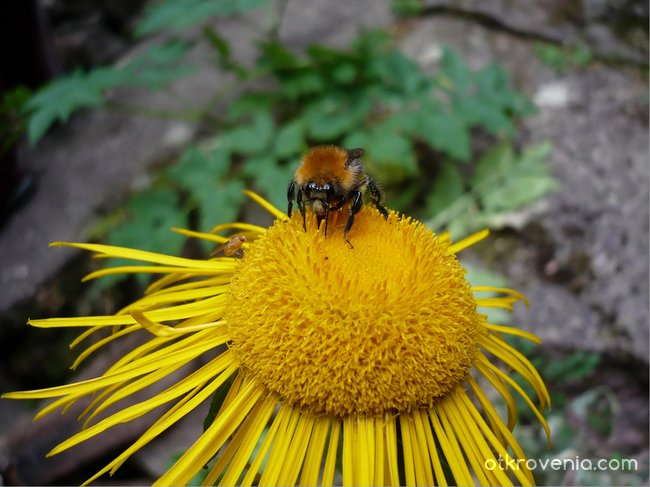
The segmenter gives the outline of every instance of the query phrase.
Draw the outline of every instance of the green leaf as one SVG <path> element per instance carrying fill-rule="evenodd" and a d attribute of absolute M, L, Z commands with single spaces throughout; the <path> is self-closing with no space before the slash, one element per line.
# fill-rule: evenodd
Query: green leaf
<path fill-rule="evenodd" d="M 145 86 L 151 89 L 159 89 L 174 80 L 192 74 L 197 69 L 193 66 L 180 64 L 181 60 L 186 56 L 191 46 L 186 42 L 176 40 L 152 46 L 129 62 L 125 68 L 129 75 L 126 84 L 134 86 Z"/>
<path fill-rule="evenodd" d="M 286 98 L 296 102 L 299 98 L 320 93 L 327 91 L 327 86 L 326 82 L 320 73 L 311 68 L 299 68 L 291 71 L 290 76 L 284 75 L 280 77 L 279 82 L 280 86 L 279 93 L 282 98 Z"/>
<path fill-rule="evenodd" d="M 487 213 L 494 213 L 510 211 L 535 201 L 544 195 L 556 188 L 557 184 L 546 165 L 545 161 L 551 150 L 550 143 L 541 143 L 526 150 L 518 157 L 513 156 L 511 147 L 507 144 L 502 144 L 498 146 L 479 162 L 480 174 L 477 166 L 476 193 L 483 207 Z"/>
<path fill-rule="evenodd" d="M 282 159 L 292 157 L 298 154 L 304 149 L 305 141 L 305 129 L 304 124 L 301 119 L 296 119 L 282 126 L 278 132 L 275 142 L 274 155 Z"/>
<path fill-rule="evenodd" d="M 130 217 L 128 221 L 109 232 L 106 239 L 108 244 L 146 250 L 173 255 L 177 255 L 180 251 L 185 238 L 171 231 L 171 227 L 185 227 L 187 223 L 186 212 L 179 208 L 179 202 L 177 193 L 170 189 L 151 189 L 138 194 L 127 203 L 127 207 Z M 100 286 L 104 287 L 114 283 L 126 277 L 125 275 L 115 275 L 102 279 Z M 125 265 L 133 265 L 133 261 L 124 259 L 109 259 L 107 263 L 109 267 Z M 137 275 L 142 283 L 147 277 L 143 275 Z"/>
<path fill-rule="evenodd" d="M 235 180 L 221 182 L 208 190 L 203 189 L 199 192 L 195 192 L 191 195 L 197 202 L 200 213 L 200 221 L 199 228 L 203 231 L 210 231 L 215 225 L 234 221 L 238 214 L 244 198 L 243 190 L 245 189 L 244 185 L 241 181 Z"/>
<path fill-rule="evenodd" d="M 471 85 L 472 74 L 469 68 L 463 59 L 454 51 L 448 48 L 444 48 L 438 78 L 440 85 L 454 92 L 458 95 L 464 95 L 470 93 Z"/>
<path fill-rule="evenodd" d="M 258 61 L 258 65 L 263 68 L 267 68 L 274 72 L 283 71 L 298 68 L 302 64 L 298 57 L 279 41 L 273 40 L 266 40 L 258 43 L 258 48 L 260 53 L 260 57 Z"/>
<path fill-rule="evenodd" d="M 277 102 L 277 98 L 275 94 L 270 92 L 257 92 L 244 94 L 232 102 L 228 108 L 227 114 L 227 118 L 232 121 L 237 120 L 261 112 L 266 112 L 271 111 Z"/>
<path fill-rule="evenodd" d="M 232 53 L 230 45 L 226 39 L 215 31 L 210 25 L 204 26 L 202 31 L 203 35 L 214 48 L 217 55 L 217 64 L 223 69 L 227 71 L 232 72 L 241 77 L 245 76 L 247 72 L 246 68 L 232 59 Z"/>
<path fill-rule="evenodd" d="M 180 159 L 176 164 L 169 167 L 166 172 L 170 179 L 191 193 L 204 191 L 203 187 L 210 191 L 214 190 L 217 186 L 217 181 L 225 176 L 230 168 L 230 153 L 226 150 L 222 148 L 217 149 L 210 153 L 206 154 L 195 146 L 189 146 L 183 153 Z"/>
<path fill-rule="evenodd" d="M 411 141 L 402 135 L 391 130 L 387 126 L 378 125 L 371 130 L 367 144 L 365 160 L 367 164 L 371 169 L 373 174 L 381 181 L 398 182 L 403 180 L 409 176 L 416 174 L 418 169 L 417 162 L 415 158 L 413 146 Z"/>
<path fill-rule="evenodd" d="M 129 75 L 125 70 L 116 68 L 99 68 L 86 73 L 76 71 L 66 76 L 57 79 L 38 91 L 25 105 L 25 109 L 29 116 L 27 129 L 30 143 L 34 143 L 41 138 L 50 126 L 57 121 L 65 122 L 74 111 L 83 108 L 99 107 L 104 103 L 103 94 L 105 90 L 129 83 Z"/>
<path fill-rule="evenodd" d="M 486 151 L 476 164 L 474 175 L 471 182 L 473 186 L 478 185 L 485 181 L 498 177 L 502 174 L 507 172 L 514 164 L 515 158 L 512 145 L 509 141 L 502 141 Z"/>
<path fill-rule="evenodd" d="M 433 216 L 445 210 L 458 200 L 465 192 L 463 177 L 455 164 L 450 161 L 445 161 L 442 166 L 427 197 L 425 205 L 427 214 Z"/>
<path fill-rule="evenodd" d="M 144 36 L 160 31 L 168 31 L 179 32 L 197 23 L 206 22 L 211 16 L 230 16 L 248 11 L 265 4 L 269 0 L 164 0 L 146 8 L 142 17 L 135 27 L 136 36 Z"/>
<path fill-rule="evenodd" d="M 330 95 L 322 98 L 306 107 L 303 118 L 310 137 L 318 141 L 333 141 L 360 126 L 368 115 L 372 107 L 370 99 L 364 96 L 352 97 L 337 95 Z"/>
<path fill-rule="evenodd" d="M 496 135 L 503 135 L 514 136 L 514 125 L 510 117 L 505 114 L 505 110 L 501 107 L 495 105 L 485 98 L 480 96 L 466 96 L 453 99 L 453 105 L 454 111 L 464 120 L 467 125 L 481 124 L 487 130 Z"/>
<path fill-rule="evenodd" d="M 270 145 L 276 129 L 274 120 L 270 112 L 266 111 L 262 111 L 255 114 L 251 125 L 238 127 L 223 134 L 222 139 L 224 145 L 229 148 L 232 152 L 247 155 L 253 155 L 258 154 L 268 149 Z"/>
<path fill-rule="evenodd" d="M 422 70 L 416 63 L 399 52 L 393 51 L 375 59 L 369 68 L 375 76 L 379 78 L 384 86 L 405 95 L 416 93 L 422 89 L 430 87 L 430 83 L 426 78 Z"/>
<path fill-rule="evenodd" d="M 422 4 L 422 0 L 391 0 L 391 9 L 393 13 L 399 17 L 410 17 L 417 16 L 421 11 L 423 7 Z"/>
<path fill-rule="evenodd" d="M 286 189 L 289 182 L 293 178 L 294 168 L 292 165 L 278 165 L 275 160 L 269 157 L 264 157 L 246 162 L 246 170 L 248 174 L 254 173 L 254 184 L 256 188 L 262 192 L 271 203 L 281 208 L 285 207 L 287 203 L 286 194 Z"/>
<path fill-rule="evenodd" d="M 419 132 L 421 137 L 434 148 L 444 152 L 453 158 L 465 161 L 469 160 L 470 154 L 470 144 L 469 133 L 464 121 L 453 112 L 443 112 L 439 110 L 422 110 L 417 116 L 419 124 Z"/>

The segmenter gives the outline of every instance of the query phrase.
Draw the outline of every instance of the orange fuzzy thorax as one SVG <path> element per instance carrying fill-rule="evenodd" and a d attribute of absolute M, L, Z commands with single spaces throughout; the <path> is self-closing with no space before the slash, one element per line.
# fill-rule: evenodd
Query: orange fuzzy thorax
<path fill-rule="evenodd" d="M 334 182 L 338 182 L 342 187 L 347 188 L 353 184 L 355 179 L 355 173 L 346 166 L 348 155 L 344 149 L 334 146 L 321 146 L 312 149 L 305 155 L 301 165 L 296 172 L 295 176 L 295 180 L 299 185 L 312 181 L 318 184 L 322 184 Z"/>

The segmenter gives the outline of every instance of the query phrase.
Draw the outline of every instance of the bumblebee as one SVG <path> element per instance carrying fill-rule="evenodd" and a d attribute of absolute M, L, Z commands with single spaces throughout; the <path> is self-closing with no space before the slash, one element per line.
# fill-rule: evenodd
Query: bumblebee
<path fill-rule="evenodd" d="M 342 209 L 347 203 L 349 207 L 349 215 L 343 233 L 345 241 L 352 247 L 347 235 L 353 225 L 355 216 L 361 209 L 364 194 L 368 190 L 375 206 L 386 219 L 389 212 L 381 205 L 382 194 L 376 183 L 367 175 L 361 161 L 364 150 L 359 148 L 347 150 L 333 146 L 320 146 L 312 149 L 306 154 L 289 185 L 287 193 L 289 218 L 291 217 L 294 200 L 303 218 L 303 227 L 306 231 L 306 208 L 308 204 L 317 217 L 318 225 L 324 220 L 325 224 L 324 231 L 326 236 L 329 212 Z"/>

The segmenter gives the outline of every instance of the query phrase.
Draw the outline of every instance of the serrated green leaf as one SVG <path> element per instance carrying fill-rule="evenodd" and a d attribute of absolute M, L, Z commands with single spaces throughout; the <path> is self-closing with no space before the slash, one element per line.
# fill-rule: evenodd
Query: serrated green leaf
<path fill-rule="evenodd" d="M 464 194 L 465 190 L 463 178 L 456 165 L 450 161 L 445 161 L 442 166 L 437 176 L 427 197 L 425 205 L 427 214 L 433 216 L 445 210 L 458 200 Z"/>
<path fill-rule="evenodd" d="M 446 88 L 461 96 L 470 93 L 471 85 L 472 74 L 469 68 L 463 59 L 454 51 L 446 47 L 443 50 L 438 79 L 439 83 Z"/>
<path fill-rule="evenodd" d="M 512 145 L 509 141 L 502 141 L 486 151 L 476 164 L 474 174 L 471 183 L 472 186 L 476 186 L 497 177 L 506 172 L 513 166 L 515 160 Z"/>
<path fill-rule="evenodd" d="M 355 129 L 362 124 L 372 107 L 370 99 L 362 95 L 352 98 L 347 96 L 331 95 L 322 98 L 306 107 L 303 117 L 309 136 L 318 141 L 334 141 Z"/>
<path fill-rule="evenodd" d="M 164 0 L 146 8 L 141 20 L 137 24 L 135 30 L 136 35 L 141 37 L 160 31 L 168 31 L 179 32 L 197 23 L 204 22 L 213 16 L 229 16 L 249 11 L 265 3 L 269 0 Z"/>
<path fill-rule="evenodd" d="M 230 45 L 226 39 L 213 29 L 209 24 L 203 27 L 202 33 L 216 52 L 218 65 L 223 69 L 227 71 L 232 72 L 241 77 L 244 77 L 247 71 L 243 66 L 232 59 L 232 51 Z"/>
<path fill-rule="evenodd" d="M 231 180 L 226 182 L 222 182 L 211 190 L 192 193 L 197 202 L 200 214 L 200 223 L 199 228 L 203 231 L 208 231 L 217 224 L 231 222 L 235 220 L 244 198 L 243 190 L 245 189 L 244 185 L 241 181 L 235 180 Z"/>
<path fill-rule="evenodd" d="M 129 62 L 124 69 L 129 73 L 128 79 L 125 85 L 136 86 L 145 86 L 151 89 L 159 89 L 170 82 L 182 77 L 188 76 L 196 71 L 196 66 L 179 64 L 192 46 L 186 42 L 175 40 L 169 42 L 152 46 Z"/>
<path fill-rule="evenodd" d="M 382 84 L 404 95 L 413 94 L 430 85 L 422 70 L 415 62 L 399 52 L 393 51 L 375 59 L 369 68 L 375 76 L 381 80 Z"/>
<path fill-rule="evenodd" d="M 55 121 L 65 122 L 73 112 L 79 109 L 97 107 L 104 103 L 103 94 L 105 90 L 128 83 L 128 73 L 121 69 L 115 68 L 98 68 L 87 73 L 76 71 L 66 76 L 57 79 L 38 91 L 25 105 L 25 109 L 30 118 L 28 125 L 28 136 L 31 143 L 35 143 Z"/>
<path fill-rule="evenodd" d="M 184 241 L 184 237 L 171 231 L 171 227 L 183 227 L 187 225 L 186 212 L 180 209 L 177 193 L 169 189 L 152 189 L 135 195 L 127 204 L 127 209 L 130 214 L 130 220 L 109 232 L 106 239 L 108 244 L 146 250 L 174 255 L 178 254 Z M 121 259 L 110 259 L 106 262 L 108 267 L 123 265 L 133 265 L 133 261 Z M 111 276 L 100 281 L 102 286 L 107 286 L 122 279 L 127 276 Z M 140 276 L 141 280 L 147 276 Z"/>
<path fill-rule="evenodd" d="M 510 136 L 514 135 L 514 125 L 510 117 L 507 116 L 503 108 L 492 103 L 484 97 L 478 96 L 466 96 L 453 99 L 453 105 L 454 111 L 469 125 L 481 124 L 486 130 L 496 135 L 506 135 Z"/>
<path fill-rule="evenodd" d="M 282 76 L 279 81 L 280 85 L 279 91 L 280 97 L 295 101 L 300 98 L 308 95 L 312 95 L 324 92 L 328 89 L 326 82 L 320 73 L 311 68 L 301 68 L 292 70 L 290 76 Z"/>
<path fill-rule="evenodd" d="M 419 132 L 421 137 L 434 148 L 444 152 L 453 158 L 463 161 L 467 161 L 470 156 L 470 145 L 469 132 L 467 127 L 462 119 L 452 112 L 443 112 L 439 110 L 423 110 L 416 115 L 419 123 Z"/>
<path fill-rule="evenodd" d="M 270 69 L 273 72 L 279 72 L 300 67 L 301 63 L 298 57 L 279 41 L 275 40 L 266 40 L 258 43 L 258 48 L 260 52 L 260 57 L 258 61 L 258 66 Z"/>
<path fill-rule="evenodd" d="M 380 126 L 371 131 L 365 157 L 367 165 L 371 168 L 373 174 L 379 181 L 394 182 L 399 182 L 417 173 L 418 168 L 413 146 L 411 141 L 398 133 L 389 130 L 384 127 Z"/>
<path fill-rule="evenodd" d="M 515 156 L 509 143 L 501 143 L 496 146 L 483 157 L 478 163 L 474 181 L 476 194 L 487 214 L 509 211 L 533 202 L 556 187 L 556 182 L 552 177 L 545 163 L 551 149 L 550 143 L 542 143 L 527 149 L 519 156 Z"/>
<path fill-rule="evenodd" d="M 236 120 L 261 112 L 268 112 L 273 108 L 278 98 L 273 92 L 257 92 L 255 93 L 248 93 L 241 96 L 232 102 L 228 108 L 227 117 L 231 121 Z"/>
<path fill-rule="evenodd" d="M 219 148 L 208 154 L 205 153 L 195 146 L 188 146 L 177 163 L 169 167 L 166 172 L 170 179 L 191 193 L 196 193 L 203 192 L 205 187 L 208 191 L 212 191 L 217 185 L 217 181 L 221 178 L 226 175 L 230 167 L 230 155 L 228 151 L 223 148 Z"/>
<path fill-rule="evenodd" d="M 305 129 L 304 124 L 301 119 L 296 119 L 282 126 L 278 132 L 275 142 L 274 152 L 275 156 L 281 159 L 292 157 L 299 153 L 304 149 L 305 141 Z"/>
<path fill-rule="evenodd" d="M 286 195 L 287 185 L 293 176 L 294 170 L 293 166 L 289 165 L 285 165 L 281 166 L 267 161 L 262 167 L 262 162 L 258 162 L 261 171 L 255 181 L 255 187 L 262 192 L 269 201 L 280 208 L 286 207 L 287 202 Z"/>
<path fill-rule="evenodd" d="M 507 177 L 499 187 L 491 187 L 489 191 L 484 191 L 481 196 L 481 202 L 484 208 L 487 213 L 508 211 L 513 210 L 535 201 L 544 195 L 556 188 L 557 184 L 551 177 L 542 175 L 532 175 L 522 174 L 522 170 L 519 168 Z"/>
<path fill-rule="evenodd" d="M 369 137 L 368 132 L 364 131 L 356 131 L 351 133 L 346 137 L 345 137 L 342 146 L 349 149 L 354 148 L 364 148 L 368 147 L 368 143 Z"/>
<path fill-rule="evenodd" d="M 277 165 L 277 160 L 273 157 L 267 154 L 263 154 L 257 157 L 251 157 L 245 161 L 242 167 L 242 171 L 244 176 L 253 180 L 262 179 L 266 178 L 266 173 L 272 170 L 273 167 Z"/>
<path fill-rule="evenodd" d="M 251 123 L 247 126 L 238 127 L 223 134 L 222 139 L 222 143 L 233 152 L 245 155 L 254 155 L 262 152 L 268 150 L 276 129 L 274 120 L 270 112 L 266 111 L 256 112 Z"/>

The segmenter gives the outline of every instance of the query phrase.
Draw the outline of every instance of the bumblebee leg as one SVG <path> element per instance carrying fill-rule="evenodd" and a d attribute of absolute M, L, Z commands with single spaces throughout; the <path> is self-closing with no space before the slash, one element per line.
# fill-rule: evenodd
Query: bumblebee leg
<path fill-rule="evenodd" d="M 371 196 L 375 205 L 376 209 L 385 217 L 383 218 L 388 218 L 388 213 L 386 209 L 381 205 L 381 201 L 383 196 L 381 191 L 374 181 L 370 178 L 368 178 L 368 187 L 370 190 Z"/>
<path fill-rule="evenodd" d="M 362 194 L 360 191 L 356 191 L 353 195 L 353 201 L 351 205 L 348 219 L 344 229 L 344 238 L 346 242 L 352 248 L 354 247 L 348 239 L 347 235 L 353 224 L 355 214 L 358 213 L 361 208 L 362 204 Z"/>
<path fill-rule="evenodd" d="M 303 198 L 302 190 L 298 190 L 296 200 L 299 209 L 303 220 L 303 230 L 306 231 L 306 220 L 305 207 L 305 203 L 302 198 Z"/>
<path fill-rule="evenodd" d="M 291 181 L 288 187 L 287 191 L 288 209 L 287 213 L 289 218 L 291 218 L 293 202 L 295 198 L 295 182 Z"/>
<path fill-rule="evenodd" d="M 324 219 L 325 217 L 325 224 L 324 233 L 325 237 L 327 235 L 328 225 L 329 213 L 330 209 L 329 205 L 325 207 L 325 214 Z"/>

